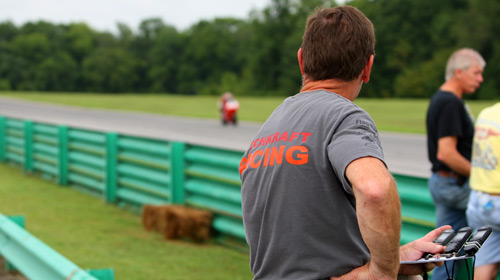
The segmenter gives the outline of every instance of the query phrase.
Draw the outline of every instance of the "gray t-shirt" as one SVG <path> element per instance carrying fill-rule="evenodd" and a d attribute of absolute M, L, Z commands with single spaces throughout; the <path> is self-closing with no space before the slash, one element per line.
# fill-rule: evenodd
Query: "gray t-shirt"
<path fill-rule="evenodd" d="M 336 94 L 325 91 L 303 92 L 286 99 L 273 113 L 261 128 L 245 153 L 240 164 L 240 171 L 242 183 L 242 206 L 245 231 L 251 254 L 251 269 L 256 279 L 317 279 L 342 275 L 368 262 L 370 257 L 369 252 L 361 236 L 357 221 L 352 188 L 345 178 L 345 169 L 353 160 L 363 157 L 375 157 L 383 160 L 383 153 L 377 130 L 371 117 L 362 109 L 350 101 Z"/>

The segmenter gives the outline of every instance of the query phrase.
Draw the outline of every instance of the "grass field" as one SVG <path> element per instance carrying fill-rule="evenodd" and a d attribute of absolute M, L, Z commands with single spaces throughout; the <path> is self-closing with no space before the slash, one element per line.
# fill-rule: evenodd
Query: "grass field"
<path fill-rule="evenodd" d="M 40 102 L 63 104 L 73 106 L 128 111 L 145 112 L 149 113 L 215 119 L 219 117 L 216 108 L 217 96 L 193 96 L 149 94 L 138 95 L 130 94 L 95 94 L 57 93 L 1 92 L 0 95 Z M 429 101 L 424 99 L 367 99 L 359 98 L 355 102 L 363 108 L 371 115 L 380 131 L 386 131 L 416 133 L 425 133 L 425 115 Z M 237 115 L 241 121 L 264 122 L 271 113 L 282 101 L 284 97 L 237 97 L 240 103 L 240 110 Z M 495 103 L 495 101 L 475 101 L 470 100 L 466 101 L 470 108 L 476 117 L 482 109 Z"/>
<path fill-rule="evenodd" d="M 156 233 L 143 231 L 140 222 L 140 216 L 113 205 L 107 204 L 98 198 L 84 194 L 79 190 L 59 186 L 36 177 L 26 176 L 21 168 L 0 164 L 0 213 L 7 215 L 25 215 L 27 230 L 48 245 L 82 268 L 114 268 L 115 279 L 148 280 L 159 279 L 207 279 L 220 280 L 250 279 L 249 258 L 247 254 L 211 242 L 199 245 L 187 241 L 165 241 Z"/>

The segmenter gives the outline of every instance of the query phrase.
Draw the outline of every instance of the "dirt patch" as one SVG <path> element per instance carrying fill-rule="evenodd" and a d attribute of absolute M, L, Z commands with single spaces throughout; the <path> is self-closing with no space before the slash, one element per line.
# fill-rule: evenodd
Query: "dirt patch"
<path fill-rule="evenodd" d="M 28 278 L 24 277 L 20 272 L 14 271 L 7 271 L 6 268 L 6 261 L 0 254 L 0 279 L 3 280 L 28 280 Z"/>

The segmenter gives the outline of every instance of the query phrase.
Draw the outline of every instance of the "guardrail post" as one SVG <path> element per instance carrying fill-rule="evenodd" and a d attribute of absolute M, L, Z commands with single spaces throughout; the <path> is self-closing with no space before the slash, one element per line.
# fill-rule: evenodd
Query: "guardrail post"
<path fill-rule="evenodd" d="M 2 116 L 0 116 L 0 160 L 1 162 L 5 162 L 6 160 L 6 127 L 5 122 L 6 124 L 6 118 Z"/>
<path fill-rule="evenodd" d="M 87 272 L 91 275 L 100 280 L 115 280 L 114 271 L 112 268 L 107 268 L 105 269 L 86 269 Z"/>
<path fill-rule="evenodd" d="M 114 203 L 116 202 L 117 182 L 117 174 L 118 152 L 118 135 L 115 133 L 107 133 L 106 136 L 107 137 L 106 142 L 106 177 L 105 198 L 107 202 Z"/>
<path fill-rule="evenodd" d="M 10 215 L 6 217 L 15 223 L 19 226 L 24 229 L 25 227 L 25 216 L 23 215 Z"/>
<path fill-rule="evenodd" d="M 171 197 L 172 203 L 179 204 L 184 204 L 184 168 L 185 170 L 184 156 L 185 144 L 181 142 L 172 142 L 171 165 L 172 186 L 171 191 Z"/>
<path fill-rule="evenodd" d="M 31 121 L 25 121 L 24 124 L 24 144 L 25 162 L 24 166 L 25 172 L 30 173 L 34 172 L 33 171 L 33 122 Z"/>
<path fill-rule="evenodd" d="M 68 126 L 58 126 L 58 154 L 59 152 L 58 159 L 58 185 L 68 185 L 68 167 L 69 163 L 68 156 L 69 149 L 68 144 Z"/>

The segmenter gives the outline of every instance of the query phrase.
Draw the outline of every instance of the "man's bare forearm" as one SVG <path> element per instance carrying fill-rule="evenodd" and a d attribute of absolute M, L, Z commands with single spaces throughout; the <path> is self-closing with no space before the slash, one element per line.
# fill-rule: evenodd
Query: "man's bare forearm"
<path fill-rule="evenodd" d="M 381 161 L 373 158 L 366 158 L 366 160 L 357 160 L 348 175 L 353 187 L 356 199 L 356 207 L 359 226 L 363 238 L 371 253 L 371 264 L 379 273 L 396 276 L 399 268 L 399 249 L 401 222 L 400 203 L 395 181 Z"/>

